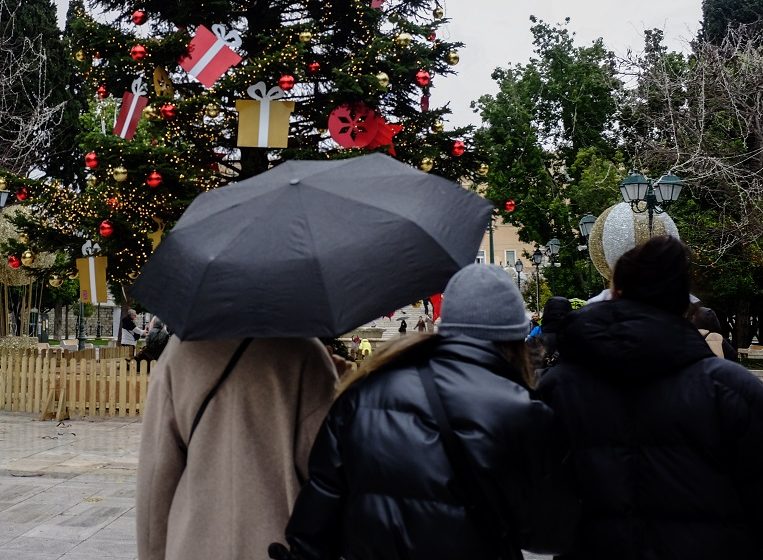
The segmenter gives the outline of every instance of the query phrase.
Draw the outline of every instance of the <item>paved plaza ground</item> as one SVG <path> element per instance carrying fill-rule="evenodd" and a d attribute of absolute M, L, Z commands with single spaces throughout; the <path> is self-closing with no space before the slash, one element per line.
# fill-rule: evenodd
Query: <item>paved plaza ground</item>
<path fill-rule="evenodd" d="M 89 560 L 137 558 L 135 539 L 135 487 L 141 419 L 109 419 L 66 421 L 37 421 L 33 415 L 0 412 L 0 560 Z M 545 560 L 549 558 L 525 554 L 526 560 Z"/>

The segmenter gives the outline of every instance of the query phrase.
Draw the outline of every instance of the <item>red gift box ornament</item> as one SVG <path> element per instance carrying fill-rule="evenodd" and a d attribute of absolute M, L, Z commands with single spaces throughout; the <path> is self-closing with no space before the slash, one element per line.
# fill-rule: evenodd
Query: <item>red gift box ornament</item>
<path fill-rule="evenodd" d="M 460 140 L 457 140 L 453 142 L 451 150 L 451 154 L 456 157 L 462 156 L 465 152 L 466 148 L 464 142 Z"/>
<path fill-rule="evenodd" d="M 132 82 L 132 91 L 124 93 L 119 114 L 113 130 L 114 134 L 126 140 L 131 140 L 135 133 L 144 108 L 148 105 L 147 88 L 143 82 L 142 78 L 138 78 Z"/>
<path fill-rule="evenodd" d="M 199 26 L 195 35 L 188 47 L 188 55 L 179 61 L 180 66 L 207 88 L 211 88 L 214 84 L 227 70 L 241 62 L 242 58 L 233 50 L 240 47 L 242 42 L 240 34 L 236 30 L 227 31 L 222 24 L 214 24 L 211 31 L 204 26 Z"/>

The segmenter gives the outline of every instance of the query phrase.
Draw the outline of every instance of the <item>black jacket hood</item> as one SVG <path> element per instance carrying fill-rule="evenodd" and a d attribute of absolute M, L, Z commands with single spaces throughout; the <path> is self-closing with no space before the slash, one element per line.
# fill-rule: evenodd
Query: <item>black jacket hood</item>
<path fill-rule="evenodd" d="M 592 370 L 627 378 L 666 375 L 674 373 L 704 358 L 714 355 L 695 327 L 684 318 L 664 312 L 655 307 L 623 299 L 590 304 L 569 315 L 561 327 L 558 343 L 562 360 L 580 364 Z"/>

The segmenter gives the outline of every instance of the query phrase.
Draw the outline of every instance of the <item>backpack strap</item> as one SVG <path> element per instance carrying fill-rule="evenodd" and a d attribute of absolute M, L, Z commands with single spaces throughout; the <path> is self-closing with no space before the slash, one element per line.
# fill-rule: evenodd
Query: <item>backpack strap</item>
<path fill-rule="evenodd" d="M 245 338 L 239 345 L 231 357 L 222 374 L 218 380 L 208 393 L 199 408 L 194 418 L 188 440 L 186 444 L 186 450 L 190 445 L 191 439 L 208 405 L 219 389 L 230 374 L 253 339 L 251 338 Z"/>
<path fill-rule="evenodd" d="M 456 479 L 464 494 L 460 497 L 464 500 L 467 512 L 473 519 L 477 531 L 482 532 L 483 536 L 502 560 L 521 560 L 523 557 L 519 547 L 513 542 L 512 531 L 502 511 L 492 505 L 488 497 L 495 494 L 484 488 L 484 478 L 473 472 L 463 446 L 454 433 L 436 387 L 431 369 L 427 367 L 419 367 L 418 371 L 425 391 L 426 397 L 440 432 L 443 447 Z"/>

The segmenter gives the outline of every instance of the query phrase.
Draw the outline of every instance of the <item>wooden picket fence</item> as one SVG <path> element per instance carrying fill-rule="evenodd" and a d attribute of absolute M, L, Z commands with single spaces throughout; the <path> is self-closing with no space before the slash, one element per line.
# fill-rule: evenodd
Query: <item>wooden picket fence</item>
<path fill-rule="evenodd" d="M 30 350 L 22 351 L 0 351 L 0 410 L 33 413 L 39 414 L 41 418 L 54 417 L 59 420 L 71 416 L 133 417 L 140 414 L 146 399 L 149 369 L 154 363 L 117 358 L 87 359 L 68 358 Z"/>

